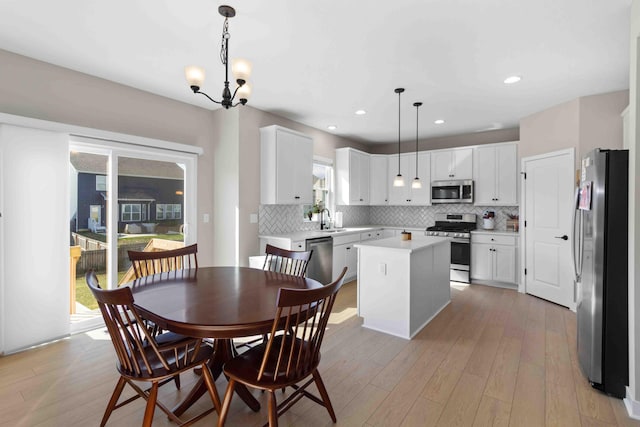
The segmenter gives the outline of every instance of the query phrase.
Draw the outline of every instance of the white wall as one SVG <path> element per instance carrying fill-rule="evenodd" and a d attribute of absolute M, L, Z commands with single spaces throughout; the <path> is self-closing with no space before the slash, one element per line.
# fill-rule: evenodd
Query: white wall
<path fill-rule="evenodd" d="M 2 298 L 0 302 L 2 335 L 0 351 L 4 353 L 14 351 L 35 343 L 48 341 L 69 334 L 69 243 L 68 138 L 66 134 L 29 129 L 15 126 L 1 125 L 0 146 L 2 153 L 1 175 L 2 195 L 1 204 L 2 238 L 0 284 Z"/>

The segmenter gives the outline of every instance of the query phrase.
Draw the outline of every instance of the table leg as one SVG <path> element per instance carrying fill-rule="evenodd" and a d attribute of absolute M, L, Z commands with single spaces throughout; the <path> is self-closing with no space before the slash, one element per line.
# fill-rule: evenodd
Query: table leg
<path fill-rule="evenodd" d="M 214 356 L 211 360 L 209 366 L 215 380 L 220 376 L 224 363 L 233 357 L 232 340 L 228 339 L 215 339 L 214 344 Z M 179 417 L 203 395 L 208 391 L 202 377 L 198 380 L 197 384 L 180 404 L 174 408 L 172 412 Z M 236 383 L 235 391 L 242 400 L 255 412 L 260 411 L 260 404 L 243 384 Z"/>

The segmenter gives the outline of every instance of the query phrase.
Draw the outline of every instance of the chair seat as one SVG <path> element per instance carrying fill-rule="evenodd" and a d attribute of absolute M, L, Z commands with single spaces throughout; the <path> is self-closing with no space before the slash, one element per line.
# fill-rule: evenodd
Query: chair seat
<path fill-rule="evenodd" d="M 229 361 L 225 364 L 223 369 L 225 374 L 244 384 L 257 388 L 273 389 L 277 389 L 295 384 L 313 372 L 317 367 L 320 361 L 320 356 L 318 352 L 317 360 L 307 363 L 300 364 L 302 366 L 297 372 L 293 372 L 288 376 L 281 372 L 277 374 L 274 380 L 274 373 L 277 362 L 278 355 L 276 351 L 270 351 L 262 378 L 258 380 L 258 376 L 267 345 L 267 343 L 262 343 L 253 347 Z M 286 337 L 285 352 L 289 352 L 293 343 L 295 354 L 302 345 L 309 347 L 308 343 L 296 338 L 294 342 L 290 337 Z M 283 338 L 282 334 L 274 338 L 273 343 L 273 348 L 280 348 Z"/>
<path fill-rule="evenodd" d="M 200 365 L 212 357 L 214 350 L 211 346 L 203 342 L 199 347 L 190 346 L 188 351 L 185 351 L 187 341 L 195 341 L 191 338 L 172 343 L 168 345 L 158 347 L 170 369 L 168 371 L 163 365 L 152 346 L 145 346 L 144 351 L 150 370 L 149 370 L 144 362 L 142 355 L 136 355 L 136 359 L 140 368 L 140 373 L 128 369 L 124 366 L 118 363 L 118 371 L 124 376 L 131 379 L 140 379 L 147 380 L 153 378 L 171 377 L 177 373 L 196 366 Z M 187 359 L 190 363 L 184 363 Z M 197 348 L 197 354 L 194 354 Z"/>

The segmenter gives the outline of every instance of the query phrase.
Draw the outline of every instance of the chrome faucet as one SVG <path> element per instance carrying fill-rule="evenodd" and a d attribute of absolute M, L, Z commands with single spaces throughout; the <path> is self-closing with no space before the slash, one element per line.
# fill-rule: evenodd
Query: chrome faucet
<path fill-rule="evenodd" d="M 324 208 L 320 210 L 320 229 L 322 230 L 326 228 L 328 228 L 327 227 L 324 220 L 324 212 L 326 211 L 328 218 L 331 219 L 330 211 L 326 208 Z"/>

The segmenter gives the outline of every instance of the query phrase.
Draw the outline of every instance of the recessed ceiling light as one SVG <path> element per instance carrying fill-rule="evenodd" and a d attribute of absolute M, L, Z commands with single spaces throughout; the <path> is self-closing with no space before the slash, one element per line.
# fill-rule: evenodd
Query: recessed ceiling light
<path fill-rule="evenodd" d="M 518 82 L 521 81 L 522 77 L 521 76 L 513 75 L 515 76 L 510 76 L 505 79 L 504 82 L 506 84 L 513 84 Z"/>
<path fill-rule="evenodd" d="M 441 125 L 439 124 L 443 124 L 446 122 L 442 119 L 438 119 L 434 121 L 434 124 Z"/>
<path fill-rule="evenodd" d="M 337 128 L 337 126 L 335 125 L 329 125 L 327 128 L 330 130 L 336 130 Z"/>
<path fill-rule="evenodd" d="M 366 113 L 366 111 L 364 110 L 359 110 L 355 111 L 355 114 L 358 115 L 365 115 Z"/>

